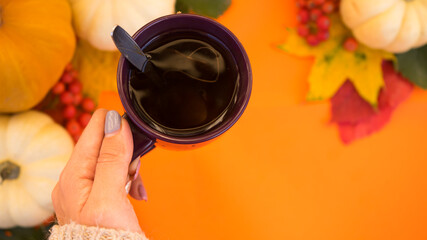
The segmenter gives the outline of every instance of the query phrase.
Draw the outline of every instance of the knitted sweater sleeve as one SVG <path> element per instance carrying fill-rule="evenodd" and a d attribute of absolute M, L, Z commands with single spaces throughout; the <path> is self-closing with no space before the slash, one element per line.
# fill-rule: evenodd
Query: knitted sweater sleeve
<path fill-rule="evenodd" d="M 126 231 L 111 229 L 97 227 L 93 227 L 87 226 L 71 223 L 72 224 L 61 225 L 63 226 L 56 225 L 51 228 L 51 234 L 48 240 L 148 240 L 144 234 Z"/>

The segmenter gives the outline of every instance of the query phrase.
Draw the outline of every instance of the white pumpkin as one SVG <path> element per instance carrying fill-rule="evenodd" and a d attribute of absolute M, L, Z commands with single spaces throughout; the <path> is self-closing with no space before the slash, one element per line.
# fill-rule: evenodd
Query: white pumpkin
<path fill-rule="evenodd" d="M 161 16 L 173 13 L 175 8 L 175 0 L 88 0 L 70 0 L 73 12 L 74 26 L 79 37 L 88 41 L 95 47 L 102 50 L 117 50 L 110 36 L 111 31 L 115 25 L 119 25 L 131 34 L 135 32 L 144 25 L 150 21 Z"/>
<path fill-rule="evenodd" d="M 398 53 L 404 52 L 423 45 L 427 43 L 427 0 L 341 0 L 340 11 L 343 21 L 353 32 L 358 41 L 372 48 L 381 49 L 391 52 Z"/>
<path fill-rule="evenodd" d="M 53 214 L 53 208 L 51 200 L 51 193 L 58 179 L 60 174 L 71 154 L 74 145 L 72 139 L 63 127 L 57 124 L 47 115 L 43 113 L 35 111 L 30 111 L 14 115 L 0 115 L 0 228 L 8 228 L 18 226 L 27 227 L 34 226 L 41 223 Z"/>

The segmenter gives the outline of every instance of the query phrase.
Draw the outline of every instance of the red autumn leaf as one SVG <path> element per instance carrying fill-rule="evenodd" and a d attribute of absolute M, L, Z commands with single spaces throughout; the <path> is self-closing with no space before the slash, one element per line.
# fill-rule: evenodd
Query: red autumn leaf
<path fill-rule="evenodd" d="M 382 67 L 385 85 L 380 92 L 378 102 L 378 108 L 375 108 L 363 99 L 358 94 L 353 84 L 348 80 L 344 83 L 331 100 L 332 121 L 338 124 L 341 140 L 347 144 L 357 139 L 365 137 L 381 129 L 389 120 L 395 108 L 409 96 L 413 87 L 411 83 L 394 70 L 391 62 L 383 62 Z"/>
<path fill-rule="evenodd" d="M 346 123 L 353 124 L 365 121 L 375 114 L 375 110 L 368 102 L 361 98 L 351 81 L 347 80 L 340 88 L 335 95 L 331 98 L 332 116 L 332 122 L 341 123 Z"/>

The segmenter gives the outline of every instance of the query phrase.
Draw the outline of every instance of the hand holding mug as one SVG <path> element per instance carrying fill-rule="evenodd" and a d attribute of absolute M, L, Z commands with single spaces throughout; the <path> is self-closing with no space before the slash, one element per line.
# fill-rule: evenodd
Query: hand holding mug
<path fill-rule="evenodd" d="M 98 109 L 93 115 L 75 147 L 71 157 L 63 171 L 57 184 L 52 193 L 52 198 L 57 220 L 60 225 L 68 224 L 72 222 L 83 225 L 132 231 L 142 233 L 132 205 L 127 197 L 126 185 L 129 185 L 130 177 L 138 176 L 138 165 L 129 167 L 133 150 L 132 135 L 128 123 L 117 112 Z M 141 191 L 142 185 L 139 177 L 138 181 L 132 185 L 131 193 L 135 198 L 142 199 L 145 191 Z"/>

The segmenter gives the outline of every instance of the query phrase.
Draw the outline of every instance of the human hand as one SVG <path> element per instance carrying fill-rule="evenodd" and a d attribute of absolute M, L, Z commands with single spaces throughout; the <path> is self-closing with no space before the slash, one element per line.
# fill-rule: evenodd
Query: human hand
<path fill-rule="evenodd" d="M 142 233 L 136 215 L 127 195 L 125 187 L 129 187 L 131 180 L 135 180 L 131 188 L 131 195 L 137 199 L 146 199 L 145 192 L 138 172 L 139 168 L 139 159 L 135 160 L 129 167 L 133 151 L 133 142 L 130 128 L 126 120 L 122 119 L 117 112 L 100 109 L 95 112 L 76 145 L 69 161 L 61 174 L 60 178 L 52 193 L 53 204 L 59 224 L 64 225 L 72 222 L 83 225 L 124 230 Z"/>

